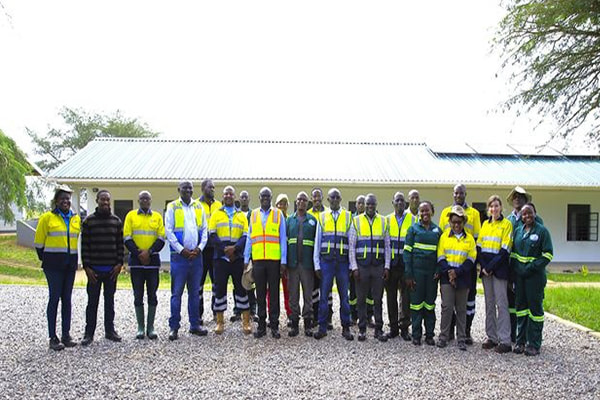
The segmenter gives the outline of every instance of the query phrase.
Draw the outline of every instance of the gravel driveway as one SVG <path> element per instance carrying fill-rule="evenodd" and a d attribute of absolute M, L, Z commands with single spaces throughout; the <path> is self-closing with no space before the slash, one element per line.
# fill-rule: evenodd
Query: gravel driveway
<path fill-rule="evenodd" d="M 581 332 L 547 319 L 541 356 L 533 358 L 512 354 L 501 355 L 480 349 L 481 342 L 485 339 L 483 325 L 483 298 L 476 299 L 478 309 L 473 328 L 475 343 L 466 353 L 458 350 L 454 343 L 444 349 L 426 346 L 416 347 L 397 338 L 382 344 L 373 339 L 371 329 L 366 343 L 348 342 L 343 339 L 338 321 L 333 332 L 320 341 L 302 336 L 287 338 L 287 328 L 283 327 L 280 341 L 268 336 L 259 340 L 243 335 L 239 323 L 227 323 L 225 335 L 198 337 L 187 334 L 187 324 L 180 331 L 180 340 L 169 343 L 167 326 L 169 291 L 160 291 L 157 321 L 158 341 L 135 340 L 135 321 L 132 292 L 119 289 L 116 296 L 116 328 L 124 339 L 122 343 L 113 343 L 104 339 L 101 309 L 96 339 L 89 348 L 76 347 L 59 352 L 49 351 L 47 345 L 45 311 L 48 290 L 43 287 L 0 286 L 0 398 L 44 398 L 55 399 L 88 398 L 108 399 L 119 398 L 256 398 L 260 399 L 283 398 L 358 398 L 369 399 L 414 398 L 514 399 L 543 398 L 600 399 L 600 342 Z M 86 297 L 85 290 L 75 288 L 72 335 L 79 340 L 83 331 Z M 207 328 L 215 328 L 211 321 Z"/>

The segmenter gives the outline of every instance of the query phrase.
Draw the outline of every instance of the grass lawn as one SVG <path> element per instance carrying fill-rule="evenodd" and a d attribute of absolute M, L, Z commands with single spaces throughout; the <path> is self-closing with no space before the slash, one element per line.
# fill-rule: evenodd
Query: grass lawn
<path fill-rule="evenodd" d="M 600 293 L 600 289 L 588 287 L 554 287 L 552 288 L 546 288 L 545 294 L 544 305 L 545 310 L 562 318 L 579 324 L 587 327 L 595 331 L 600 331 Z"/>
<path fill-rule="evenodd" d="M 547 276 L 548 280 L 559 282 L 600 282 L 600 273 L 589 273 L 585 276 L 580 273 L 548 273 Z"/>

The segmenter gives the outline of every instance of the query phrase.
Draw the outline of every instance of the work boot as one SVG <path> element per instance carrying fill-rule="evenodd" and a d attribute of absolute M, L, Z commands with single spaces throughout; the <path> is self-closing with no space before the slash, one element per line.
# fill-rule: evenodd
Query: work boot
<path fill-rule="evenodd" d="M 263 320 L 259 320 L 257 329 L 254 333 L 254 337 L 258 339 L 266 335 L 266 322 Z"/>
<path fill-rule="evenodd" d="M 435 341 L 433 337 L 426 337 L 425 342 L 426 344 L 430 346 L 434 346 L 436 345 Z"/>
<path fill-rule="evenodd" d="M 145 322 L 144 307 L 143 305 L 141 306 L 135 306 L 135 311 L 137 323 L 137 330 L 136 339 L 144 339 L 145 335 Z"/>
<path fill-rule="evenodd" d="M 399 328 L 395 327 L 391 327 L 390 330 L 390 331 L 387 335 L 389 339 L 391 339 L 395 338 L 399 336 L 400 332 Z"/>
<path fill-rule="evenodd" d="M 281 336 L 279 331 L 278 327 L 272 327 L 271 330 L 271 336 L 275 339 L 280 339 Z"/>
<path fill-rule="evenodd" d="M 404 341 L 411 341 L 411 337 L 407 328 L 401 330 L 400 335 Z"/>
<path fill-rule="evenodd" d="M 313 335 L 312 326 L 312 320 L 309 318 L 305 318 L 304 321 L 304 332 L 305 336 L 310 337 L 314 336 Z"/>
<path fill-rule="evenodd" d="M 63 336 L 62 336 L 61 340 L 62 344 L 66 347 L 75 347 L 77 344 L 77 342 L 73 340 L 71 336 L 68 334 Z"/>
<path fill-rule="evenodd" d="M 346 340 L 351 341 L 355 338 L 354 337 L 350 330 L 349 326 L 343 326 L 342 331 L 342 335 Z"/>
<path fill-rule="evenodd" d="M 319 329 L 314 335 L 314 338 L 318 340 L 327 336 L 327 330 L 323 331 Z"/>
<path fill-rule="evenodd" d="M 224 313 L 222 312 L 217 312 L 216 315 L 216 326 L 214 332 L 217 334 L 221 334 L 223 333 L 225 328 L 224 325 Z"/>
<path fill-rule="evenodd" d="M 252 329 L 250 321 L 250 312 L 247 310 L 243 311 L 241 315 L 242 321 L 242 329 L 244 334 L 248 334 L 252 333 Z"/>
<path fill-rule="evenodd" d="M 157 307 L 154 305 L 149 305 L 148 309 L 146 333 L 149 339 L 150 339 L 154 340 L 158 338 L 158 336 L 156 332 L 155 333 L 154 323 L 156 311 Z"/>
<path fill-rule="evenodd" d="M 65 348 L 64 344 L 62 344 L 58 338 L 58 337 L 55 336 L 49 340 L 49 348 L 53 350 L 58 351 L 62 350 Z"/>
<path fill-rule="evenodd" d="M 85 334 L 81 342 L 82 347 L 83 346 L 87 346 L 90 345 L 93 341 L 93 335 Z"/>
<path fill-rule="evenodd" d="M 376 328 L 374 334 L 374 338 L 378 339 L 381 342 L 387 342 L 388 338 L 381 328 Z"/>
<path fill-rule="evenodd" d="M 122 339 L 115 330 L 112 330 L 112 331 L 105 333 L 105 338 L 111 341 L 116 342 L 121 342 L 122 340 Z"/>
<path fill-rule="evenodd" d="M 299 321 L 297 320 L 292 320 L 292 322 L 290 330 L 288 333 L 289 338 L 290 337 L 293 337 L 298 336 L 299 332 Z"/>

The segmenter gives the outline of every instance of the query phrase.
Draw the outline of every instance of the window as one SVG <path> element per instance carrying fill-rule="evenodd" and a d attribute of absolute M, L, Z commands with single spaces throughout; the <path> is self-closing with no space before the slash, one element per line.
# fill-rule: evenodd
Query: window
<path fill-rule="evenodd" d="M 568 205 L 567 225 L 567 241 L 598 241 L 598 212 L 590 212 L 590 205 L 572 205 Z"/>
<path fill-rule="evenodd" d="M 481 224 L 483 225 L 484 221 L 488 218 L 487 212 L 487 208 L 486 203 L 482 202 L 474 202 L 470 205 L 474 208 L 479 211 L 480 215 Z"/>
<path fill-rule="evenodd" d="M 125 218 L 128 212 L 132 210 L 133 208 L 133 201 L 131 200 L 114 200 L 114 212 L 121 220 L 124 223 Z"/>

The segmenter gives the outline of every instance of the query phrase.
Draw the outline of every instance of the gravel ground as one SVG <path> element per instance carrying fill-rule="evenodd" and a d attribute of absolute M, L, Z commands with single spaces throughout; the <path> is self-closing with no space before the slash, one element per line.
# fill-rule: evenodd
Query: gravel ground
<path fill-rule="evenodd" d="M 0 286 L 0 323 L 2 339 L 0 343 L 0 398 L 46 398 L 57 399 L 84 398 L 112 399 L 121 398 L 360 398 L 365 399 L 398 397 L 488 399 L 518 398 L 585 399 L 600 398 L 600 342 L 581 332 L 552 321 L 546 322 L 541 356 L 532 358 L 513 354 L 500 355 L 480 349 L 481 342 L 485 339 L 483 325 L 483 298 L 477 298 L 478 310 L 474 324 L 475 345 L 466 352 L 459 351 L 454 343 L 444 349 L 426 346 L 416 347 L 399 339 L 379 343 L 370 336 L 365 343 L 344 341 L 338 321 L 332 334 L 319 341 L 301 336 L 288 338 L 285 326 L 280 341 L 268 336 L 259 340 L 243 335 L 239 323 L 227 323 L 225 334 L 197 337 L 187 334 L 187 324 L 180 331 L 180 340 L 169 343 L 167 327 L 169 291 L 160 291 L 157 324 L 159 336 L 158 341 L 135 340 L 135 321 L 132 291 L 119 289 L 116 296 L 116 328 L 124 339 L 122 343 L 112 343 L 103 338 L 102 311 L 99 309 L 99 326 L 94 343 L 87 348 L 77 347 L 59 352 L 47 350 L 45 311 L 48 289 L 40 287 Z M 86 292 L 75 288 L 72 335 L 79 339 L 83 332 Z M 211 330 L 215 327 L 212 321 L 207 327 Z"/>

